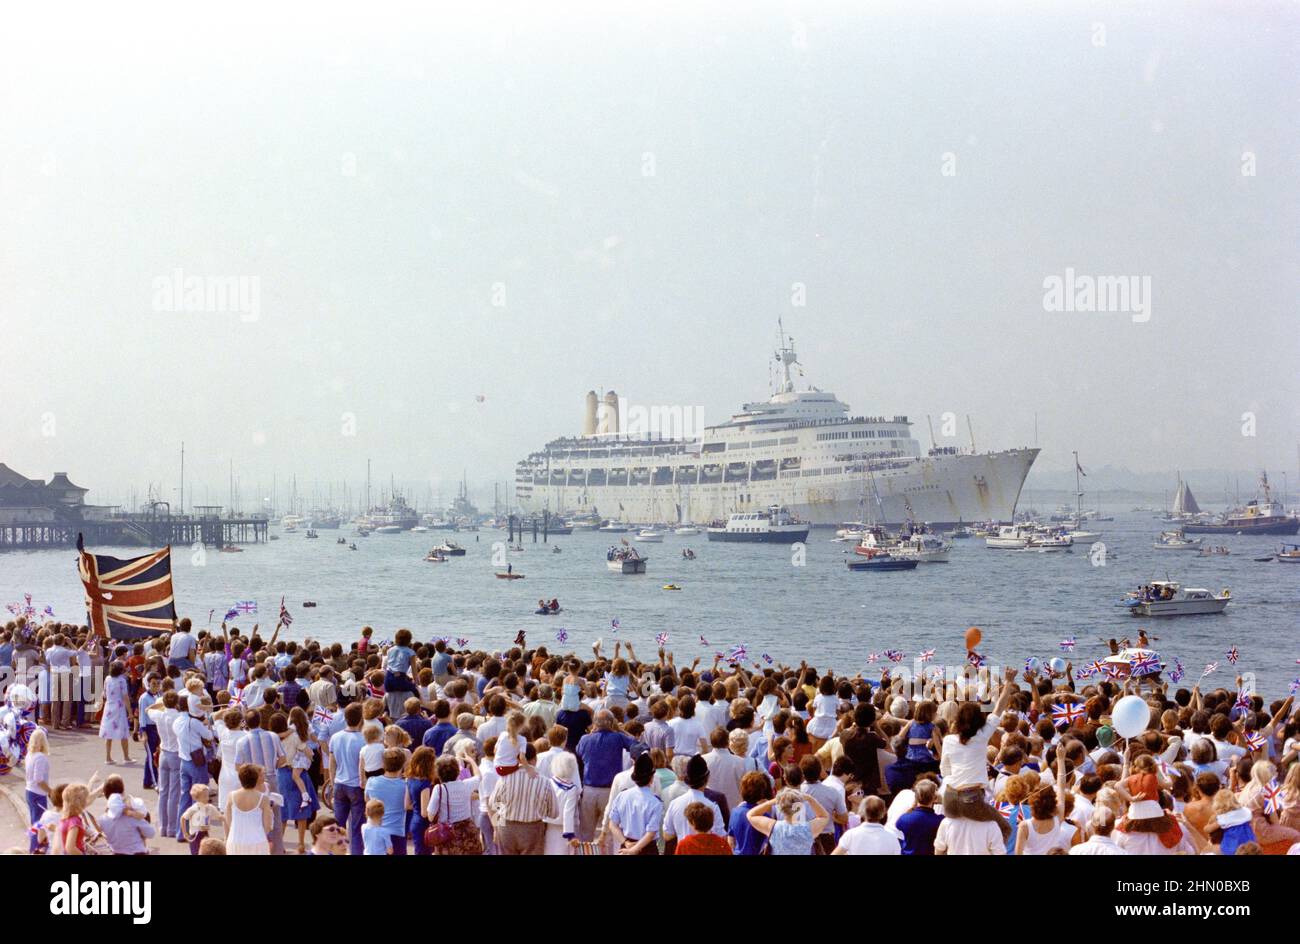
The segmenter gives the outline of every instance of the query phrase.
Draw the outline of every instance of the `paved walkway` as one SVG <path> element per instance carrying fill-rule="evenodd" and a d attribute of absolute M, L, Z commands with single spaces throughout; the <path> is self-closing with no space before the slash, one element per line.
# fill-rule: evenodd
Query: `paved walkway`
<path fill-rule="evenodd" d="M 129 764 L 122 761 L 120 743 L 113 742 L 114 764 L 105 763 L 105 742 L 89 729 L 79 732 L 49 732 L 51 767 L 50 783 L 86 782 L 96 770 L 104 777 L 115 774 L 124 778 L 127 795 L 142 798 L 150 811 L 154 825 L 159 822 L 157 811 L 157 791 L 142 789 L 144 742 L 130 742 L 132 760 Z M 0 851 L 20 846 L 24 851 L 28 846 L 28 820 L 23 771 L 19 768 L 0 778 Z M 149 844 L 156 853 L 171 855 L 189 855 L 189 845 L 156 836 Z M 105 803 L 101 796 L 91 805 L 91 812 L 98 817 L 105 811 Z"/>

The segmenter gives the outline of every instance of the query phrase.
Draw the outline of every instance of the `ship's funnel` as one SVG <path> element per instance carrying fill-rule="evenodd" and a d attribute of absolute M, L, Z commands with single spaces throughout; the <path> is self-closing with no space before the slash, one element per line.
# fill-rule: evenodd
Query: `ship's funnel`
<path fill-rule="evenodd" d="M 598 431 L 603 434 L 616 435 L 620 432 L 620 426 L 619 407 L 617 394 L 611 390 L 605 393 Z"/>
<path fill-rule="evenodd" d="M 590 437 L 595 435 L 597 431 L 597 412 L 598 398 L 594 390 L 589 390 L 585 398 L 585 409 L 582 433 L 583 437 Z"/>

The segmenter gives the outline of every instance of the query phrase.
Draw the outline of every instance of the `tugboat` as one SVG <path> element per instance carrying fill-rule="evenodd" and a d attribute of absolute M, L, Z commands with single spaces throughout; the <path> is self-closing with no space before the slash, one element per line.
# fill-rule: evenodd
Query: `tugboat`
<path fill-rule="evenodd" d="M 648 559 L 642 556 L 634 547 L 628 546 L 611 547 L 607 553 L 607 566 L 610 571 L 623 574 L 646 574 L 646 566 Z"/>
<path fill-rule="evenodd" d="M 1226 588 L 1217 595 L 1203 588 L 1183 588 L 1179 583 L 1171 581 L 1152 581 L 1151 583 L 1128 595 L 1121 604 L 1129 608 L 1130 615 L 1147 617 L 1216 614 L 1223 613 L 1230 601 L 1230 593 Z"/>
<path fill-rule="evenodd" d="M 1300 532 L 1300 518 L 1286 514 L 1281 503 L 1272 500 L 1266 473 L 1261 473 L 1260 486 L 1263 497 L 1249 501 L 1244 509 L 1226 514 L 1218 522 L 1190 522 L 1182 526 L 1187 533 L 1209 534 L 1249 534 L 1294 535 Z"/>
<path fill-rule="evenodd" d="M 806 541 L 811 526 L 797 519 L 782 506 L 772 505 L 764 512 L 731 514 L 724 525 L 710 526 L 707 530 L 708 541 L 787 544 Z"/>

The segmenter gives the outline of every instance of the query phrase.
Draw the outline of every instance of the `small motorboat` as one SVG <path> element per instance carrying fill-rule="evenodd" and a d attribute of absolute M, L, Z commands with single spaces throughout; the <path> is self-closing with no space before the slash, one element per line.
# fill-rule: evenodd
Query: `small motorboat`
<path fill-rule="evenodd" d="M 1300 545 L 1296 544 L 1283 544 L 1280 551 L 1275 555 L 1278 562 L 1295 564 L 1300 563 Z"/>
<path fill-rule="evenodd" d="M 315 608 L 318 604 L 314 601 L 304 601 L 301 605 L 305 608 Z"/>
<path fill-rule="evenodd" d="M 509 551 L 515 553 L 522 553 L 526 549 L 521 545 L 515 545 L 508 548 Z"/>
<path fill-rule="evenodd" d="M 221 546 L 220 551 L 223 553 L 242 553 L 244 549 L 233 545 Z"/>
<path fill-rule="evenodd" d="M 643 557 L 635 548 L 628 546 L 610 548 L 607 554 L 607 566 L 610 571 L 623 574 L 645 574 L 648 558 Z"/>
<path fill-rule="evenodd" d="M 349 549 L 353 551 L 357 551 L 357 544 L 353 543 L 349 545 Z"/>
<path fill-rule="evenodd" d="M 1153 548 L 1157 550 L 1176 551 L 1196 551 L 1201 548 L 1203 538 L 1189 539 L 1182 530 L 1163 531 L 1159 537 L 1153 544 Z"/>
<path fill-rule="evenodd" d="M 277 535 L 270 535 L 269 538 L 270 541 L 275 541 L 279 540 L 279 536 Z"/>
<path fill-rule="evenodd" d="M 1197 557 L 1227 556 L 1231 553 L 1228 548 L 1223 546 L 1202 546 Z"/>
<path fill-rule="evenodd" d="M 455 542 L 449 540 L 434 548 L 431 553 L 437 552 L 447 556 L 466 556 L 466 549 Z"/>
<path fill-rule="evenodd" d="M 668 591 L 679 591 L 682 589 L 679 585 L 673 584 L 665 584 L 661 589 Z"/>
<path fill-rule="evenodd" d="M 319 538 L 319 534 L 313 529 L 308 529 L 305 535 L 306 539 L 315 539 Z"/>
<path fill-rule="evenodd" d="M 421 525 L 411 528 L 412 533 L 426 533 L 430 530 L 428 527 Z"/>
<path fill-rule="evenodd" d="M 402 527 L 395 525 L 384 525 L 375 529 L 375 533 L 384 534 L 398 534 L 402 532 Z"/>
<path fill-rule="evenodd" d="M 684 548 L 682 551 L 682 557 L 684 560 L 693 561 L 696 559 L 696 554 L 691 548 Z"/>
<path fill-rule="evenodd" d="M 663 539 L 663 533 L 652 528 L 642 529 L 636 536 L 634 540 L 644 543 L 662 543 Z"/>
<path fill-rule="evenodd" d="M 896 557 L 887 552 L 882 551 L 865 554 L 856 554 L 846 561 L 847 567 L 850 571 L 880 571 L 913 570 L 918 566 L 919 562 L 916 558 L 908 558 Z"/>
<path fill-rule="evenodd" d="M 524 579 L 524 575 L 520 573 L 506 572 L 496 572 L 494 576 L 498 579 L 513 580 L 520 579 Z"/>
<path fill-rule="evenodd" d="M 559 614 L 563 611 L 561 608 L 552 609 L 548 607 L 543 608 L 539 608 L 534 611 L 534 615 L 543 615 L 547 616 Z"/>
<path fill-rule="evenodd" d="M 687 525 L 675 529 L 674 534 L 678 536 L 695 536 L 700 534 L 700 529 L 696 527 Z"/>
<path fill-rule="evenodd" d="M 451 559 L 447 555 L 440 553 L 435 550 L 428 553 L 423 560 L 426 562 L 440 563 L 447 562 Z"/>
<path fill-rule="evenodd" d="M 562 552 L 560 547 L 556 546 L 555 545 L 552 549 L 552 553 L 554 554 L 558 554 Z"/>
<path fill-rule="evenodd" d="M 1120 603 L 1128 608 L 1131 615 L 1148 617 L 1215 614 L 1222 614 L 1231 601 L 1230 591 L 1226 588 L 1217 594 L 1202 588 L 1185 588 L 1175 581 L 1153 581 L 1138 591 L 1130 592 Z"/>

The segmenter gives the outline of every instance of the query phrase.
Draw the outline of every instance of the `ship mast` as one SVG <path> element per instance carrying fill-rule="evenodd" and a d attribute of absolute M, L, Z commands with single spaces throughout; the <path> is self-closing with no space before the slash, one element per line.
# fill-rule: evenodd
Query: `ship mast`
<path fill-rule="evenodd" d="M 787 338 L 784 333 L 782 320 L 778 318 L 779 336 L 779 348 L 775 355 L 775 360 L 782 365 L 783 381 L 777 393 L 794 393 L 794 385 L 790 368 L 798 363 L 797 356 L 794 349 L 792 338 Z"/>

